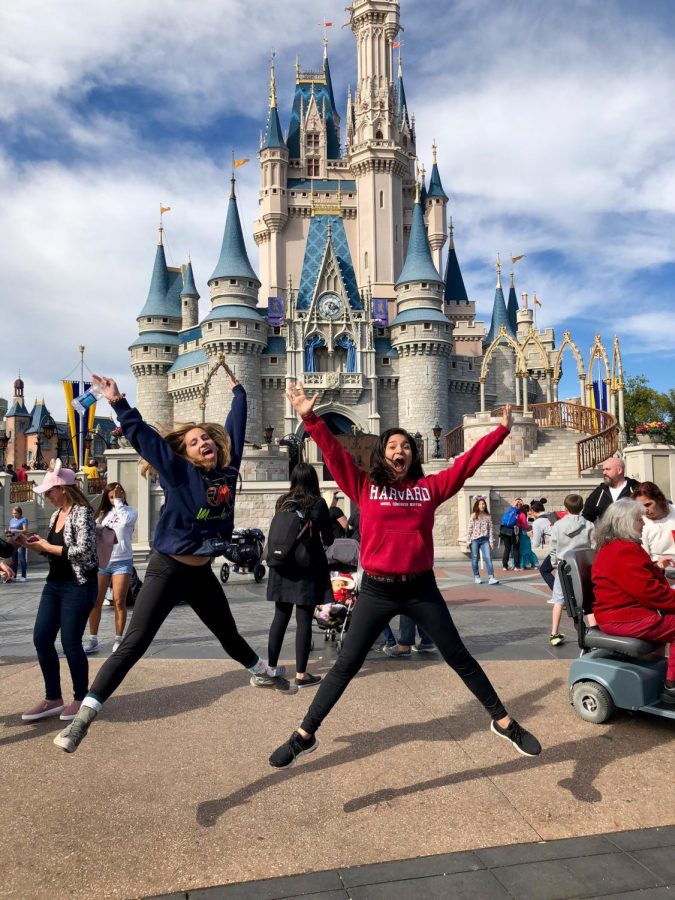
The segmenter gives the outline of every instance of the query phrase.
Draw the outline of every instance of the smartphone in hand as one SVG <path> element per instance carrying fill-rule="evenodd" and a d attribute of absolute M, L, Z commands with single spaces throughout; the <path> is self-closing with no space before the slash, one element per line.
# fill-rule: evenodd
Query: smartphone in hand
<path fill-rule="evenodd" d="M 41 540 L 40 539 L 38 535 L 31 535 L 27 537 L 26 538 L 26 542 L 31 543 Z"/>
<path fill-rule="evenodd" d="M 227 375 L 232 379 L 236 381 L 236 377 L 234 373 L 229 366 L 225 363 L 223 363 L 223 366 L 225 370 Z"/>

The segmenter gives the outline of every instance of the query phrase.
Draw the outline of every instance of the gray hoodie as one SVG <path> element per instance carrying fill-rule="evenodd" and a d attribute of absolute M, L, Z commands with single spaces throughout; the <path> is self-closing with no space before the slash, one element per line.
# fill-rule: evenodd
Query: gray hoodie
<path fill-rule="evenodd" d="M 570 550 L 591 546 L 591 535 L 594 528 L 593 524 L 581 516 L 569 514 L 554 524 L 551 530 L 551 537 L 550 552 L 551 564 L 555 566 Z"/>

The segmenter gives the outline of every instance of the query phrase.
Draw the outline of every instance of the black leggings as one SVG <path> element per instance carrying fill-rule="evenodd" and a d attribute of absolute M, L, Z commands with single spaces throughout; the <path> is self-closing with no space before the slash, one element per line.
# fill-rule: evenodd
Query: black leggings
<path fill-rule="evenodd" d="M 311 647 L 312 633 L 312 622 L 315 605 L 302 605 L 283 602 L 275 602 L 275 614 L 270 628 L 268 646 L 268 663 L 273 667 L 277 665 L 285 634 L 294 606 L 296 611 L 296 672 L 305 673 Z"/>
<path fill-rule="evenodd" d="M 142 588 L 138 595 L 129 627 L 118 650 L 112 654 L 98 672 L 90 691 L 101 703 L 108 699 L 148 648 L 162 624 L 178 601 L 182 600 L 189 604 L 203 622 L 219 640 L 227 654 L 248 669 L 260 658 L 239 633 L 224 592 L 209 563 L 199 567 L 183 564 L 167 555 L 153 551 L 150 557 Z"/>
<path fill-rule="evenodd" d="M 469 653 L 461 640 L 446 604 L 437 586 L 433 572 L 428 571 L 412 581 L 389 583 L 379 582 L 364 574 L 361 589 L 341 652 L 334 666 L 322 681 L 301 726 L 307 732 L 313 735 L 361 667 L 372 644 L 392 617 L 401 613 L 409 617 L 428 634 L 445 660 L 461 678 L 466 686 L 482 704 L 494 720 L 507 716 L 506 711 L 489 680 L 479 664 Z"/>
<path fill-rule="evenodd" d="M 502 563 L 504 569 L 508 569 L 509 565 L 509 558 L 512 552 L 513 554 L 514 568 L 520 568 L 520 555 L 519 542 L 517 536 L 502 535 L 501 538 L 504 548 Z"/>

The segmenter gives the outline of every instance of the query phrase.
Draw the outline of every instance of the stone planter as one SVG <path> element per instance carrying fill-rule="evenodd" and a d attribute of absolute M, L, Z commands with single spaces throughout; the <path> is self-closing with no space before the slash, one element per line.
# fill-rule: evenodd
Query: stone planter
<path fill-rule="evenodd" d="M 656 444 L 662 442 L 660 434 L 639 434 L 635 436 L 637 437 L 638 443 L 643 444 Z"/>

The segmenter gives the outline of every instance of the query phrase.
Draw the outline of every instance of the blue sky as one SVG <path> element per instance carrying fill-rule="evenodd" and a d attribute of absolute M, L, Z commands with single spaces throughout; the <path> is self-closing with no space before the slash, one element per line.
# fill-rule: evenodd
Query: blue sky
<path fill-rule="evenodd" d="M 43 395 L 55 416 L 64 415 L 59 381 L 79 363 L 78 344 L 86 345 L 86 360 L 93 370 L 112 375 L 133 396 L 128 347 L 136 334 L 135 319 L 145 300 L 153 261 L 160 200 L 173 208 L 165 217 L 167 256 L 178 265 L 191 253 L 203 314 L 207 312 L 206 282 L 218 257 L 227 201 L 230 153 L 253 160 L 239 171 L 238 196 L 252 264 L 257 267 L 257 251 L 250 236 L 256 212 L 259 171 L 255 161 L 260 131 L 266 120 L 269 50 L 276 50 L 280 118 L 288 127 L 296 53 L 305 69 L 321 64 L 322 18 L 332 21 L 329 50 L 333 82 L 343 118 L 347 86 L 355 83 L 355 48 L 343 2 L 240 0 L 118 0 L 113 4 L 24 0 L 0 10 L 0 268 L 4 308 L 0 362 L 0 395 L 9 397 L 19 369 L 26 383 L 27 402 Z M 670 362 L 675 348 L 675 22 L 669 0 L 642 3 L 584 0 L 446 0 L 402 0 L 401 12 L 405 86 L 409 105 L 416 115 L 419 159 L 430 167 L 432 140 L 437 139 L 439 168 L 455 225 L 456 246 L 468 293 L 488 323 L 494 292 L 495 255 L 527 254 L 516 268 L 516 289 L 540 296 L 539 325 L 554 327 L 559 343 L 568 327 L 586 359 L 596 331 L 610 348 L 615 332 L 620 336 L 626 375 L 644 374 L 662 391 L 673 385 Z M 561 397 L 577 390 L 571 356 L 567 356 Z"/>

